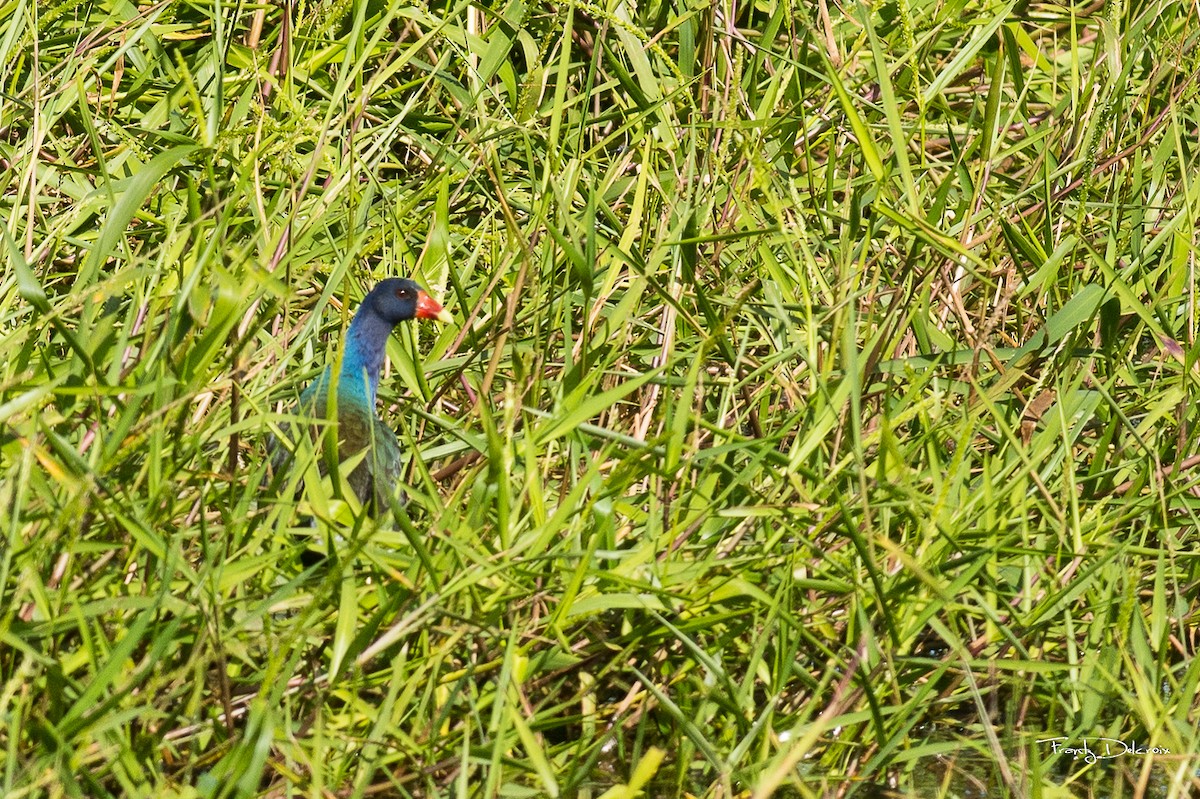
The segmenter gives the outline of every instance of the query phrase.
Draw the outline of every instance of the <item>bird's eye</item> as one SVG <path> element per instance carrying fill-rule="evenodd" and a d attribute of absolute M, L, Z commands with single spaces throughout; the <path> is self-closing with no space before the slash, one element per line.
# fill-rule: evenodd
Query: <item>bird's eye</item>
<path fill-rule="evenodd" d="M 395 291 L 395 296 L 400 299 L 405 300 L 411 298 L 411 293 L 409 289 L 405 288 L 400 288 Z"/>

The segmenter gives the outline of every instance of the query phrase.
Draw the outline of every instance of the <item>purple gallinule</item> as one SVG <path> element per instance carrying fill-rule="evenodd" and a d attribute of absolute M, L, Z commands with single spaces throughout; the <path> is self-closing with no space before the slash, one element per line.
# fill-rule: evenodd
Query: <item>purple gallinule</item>
<path fill-rule="evenodd" d="M 349 486 L 362 503 L 378 515 L 389 508 L 400 479 L 401 451 L 394 431 L 377 416 L 375 409 L 377 391 L 388 338 L 398 323 L 415 318 L 452 322 L 451 315 L 419 285 L 409 279 L 389 278 L 380 282 L 365 296 L 346 333 L 335 396 L 339 463 L 365 452 L 348 477 Z M 330 410 L 331 367 L 327 367 L 321 376 L 302 392 L 298 407 L 300 414 L 319 419 L 328 418 Z M 274 480 L 278 480 L 292 459 L 294 449 L 273 439 L 269 442 Z M 284 433 L 292 434 L 285 424 Z"/>

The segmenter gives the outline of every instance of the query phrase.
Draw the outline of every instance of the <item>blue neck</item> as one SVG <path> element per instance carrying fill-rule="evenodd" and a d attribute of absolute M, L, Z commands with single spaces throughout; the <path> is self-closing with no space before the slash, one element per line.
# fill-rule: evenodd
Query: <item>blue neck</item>
<path fill-rule="evenodd" d="M 339 378 L 338 396 L 361 401 L 373 407 L 375 403 L 382 365 L 384 361 L 387 341 L 393 327 L 364 302 L 353 319 L 347 333 Z"/>

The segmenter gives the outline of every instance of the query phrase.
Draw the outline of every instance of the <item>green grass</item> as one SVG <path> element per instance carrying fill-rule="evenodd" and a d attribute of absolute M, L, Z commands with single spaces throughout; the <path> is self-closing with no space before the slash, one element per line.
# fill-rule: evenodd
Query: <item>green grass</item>
<path fill-rule="evenodd" d="M 0 794 L 7 796 L 667 797 L 950 796 L 1189 796 L 1200 779 L 1200 523 L 1197 423 L 1198 22 L 1195 4 L 1163 1 L 1066 5 L 956 1 L 691 3 L 245 3 L 0 0 L 0 253 Z M 391 341 L 380 409 L 406 447 L 408 508 L 376 522 L 302 468 L 297 500 L 264 495 L 265 440 L 303 386 L 330 360 L 357 301 L 376 279 L 412 274 L 443 299 L 459 326 L 408 325 Z M 1045 739 L 1114 739 L 1160 750 L 1089 763 L 1054 750 Z M 299 555 L 316 538 L 334 542 L 338 559 L 306 570 Z"/>

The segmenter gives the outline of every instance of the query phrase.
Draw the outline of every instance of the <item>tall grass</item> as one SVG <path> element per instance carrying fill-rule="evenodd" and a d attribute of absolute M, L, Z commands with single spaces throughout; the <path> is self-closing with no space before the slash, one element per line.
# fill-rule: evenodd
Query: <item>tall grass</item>
<path fill-rule="evenodd" d="M 4 271 L 0 288 L 0 788 L 5 796 L 765 797 L 770 796 L 1187 796 L 1199 786 L 1197 382 L 1198 15 L 1191 3 L 845 2 L 670 3 L 126 2 L 8 0 L 0 13 L 0 162 Z M 459 326 L 405 326 L 391 342 L 380 410 L 405 446 L 407 507 L 373 520 L 301 462 L 282 496 L 264 494 L 265 440 L 307 382 L 333 358 L 350 313 L 376 279 L 411 274 L 443 299 Z M 1094 763 L 1061 750 L 1107 737 L 1140 750 Z M 309 568 L 300 556 L 320 540 L 337 556 Z"/>

